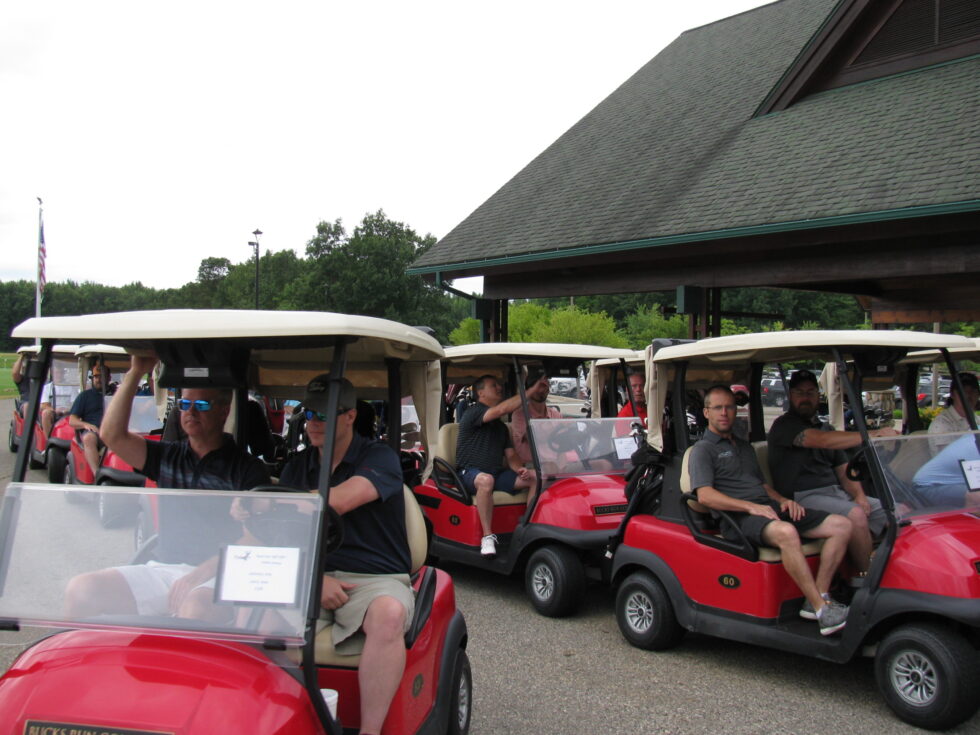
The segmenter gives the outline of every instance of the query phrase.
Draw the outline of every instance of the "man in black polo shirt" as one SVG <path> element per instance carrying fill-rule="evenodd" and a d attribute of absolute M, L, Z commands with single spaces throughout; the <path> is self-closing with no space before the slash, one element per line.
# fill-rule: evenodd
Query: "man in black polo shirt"
<path fill-rule="evenodd" d="M 815 510 L 807 511 L 797 503 L 780 495 L 766 484 L 752 445 L 732 434 L 737 408 L 733 393 L 727 385 L 711 387 L 705 396 L 703 412 L 709 423 L 703 438 L 693 446 L 689 460 L 691 486 L 701 503 L 714 510 L 725 511 L 751 543 L 779 547 L 784 568 L 806 597 L 800 616 L 817 620 L 822 635 L 830 635 L 846 625 L 847 608 L 829 599 L 829 586 L 845 552 L 852 524 L 844 517 Z M 826 539 L 822 549 L 816 579 L 812 574 L 801 548 L 801 536 Z M 725 522 L 722 531 L 726 538 L 738 539 L 737 532 Z"/>
<path fill-rule="evenodd" d="M 152 615 L 167 615 L 203 619 L 226 613 L 213 604 L 213 580 L 217 567 L 216 550 L 239 539 L 242 525 L 230 517 L 230 501 L 210 496 L 196 498 L 160 497 L 158 508 L 158 542 L 154 563 L 117 567 L 79 575 L 70 581 L 66 590 L 66 607 L 70 617 L 85 617 L 109 613 Z M 120 458 L 163 488 L 222 490 L 246 490 L 269 482 L 269 475 L 263 463 L 240 450 L 223 430 L 231 406 L 231 391 L 214 389 L 184 389 L 176 405 L 180 412 L 180 424 L 187 438 L 176 442 L 155 442 L 128 431 L 132 403 L 142 377 L 153 370 L 157 358 L 133 356 L 131 369 L 125 374 L 105 415 L 100 430 L 101 438 Z"/>
<path fill-rule="evenodd" d="M 526 488 L 529 492 L 528 503 L 532 501 L 536 486 L 536 471 L 524 467 L 513 446 L 510 432 L 500 418 L 521 407 L 521 399 L 519 393 L 503 401 L 503 388 L 493 375 L 484 375 L 475 382 L 472 388 L 477 400 L 467 408 L 460 421 L 457 442 L 457 463 L 462 481 L 475 496 L 478 515 L 482 526 L 481 555 L 491 557 L 496 555 L 496 537 L 492 532 L 493 494 L 494 489 L 514 494 Z"/>
<path fill-rule="evenodd" d="M 342 380 L 337 416 L 326 416 L 329 376 L 325 374 L 311 380 L 302 404 L 310 446 L 285 465 L 279 485 L 316 492 L 318 487 L 327 420 L 336 420 L 329 494 L 329 505 L 343 517 L 343 545 L 325 557 L 321 605 L 325 612 L 320 618 L 333 623 L 332 640 L 339 653 L 345 654 L 345 643 L 360 630 L 365 636 L 359 671 L 361 714 L 361 733 L 379 733 L 391 701 L 401 681 L 406 659 L 404 637 L 414 612 L 414 595 L 410 586 L 411 559 L 407 536 L 401 464 L 395 451 L 382 442 L 362 436 L 354 430 L 357 400 L 354 388 L 348 380 Z"/>
<path fill-rule="evenodd" d="M 858 446 L 862 440 L 859 432 L 837 431 L 817 418 L 819 395 L 817 377 L 808 370 L 797 370 L 789 381 L 790 409 L 775 420 L 768 434 L 768 462 L 775 488 L 781 494 L 796 501 L 805 508 L 843 515 L 851 521 L 853 529 L 848 549 L 850 560 L 858 574 L 867 573 L 872 547 L 872 534 L 879 535 L 885 527 L 886 517 L 880 501 L 866 496 L 860 483 L 846 477 L 848 457 L 844 450 Z M 872 436 L 895 436 L 899 433 L 889 427 L 868 432 Z"/>

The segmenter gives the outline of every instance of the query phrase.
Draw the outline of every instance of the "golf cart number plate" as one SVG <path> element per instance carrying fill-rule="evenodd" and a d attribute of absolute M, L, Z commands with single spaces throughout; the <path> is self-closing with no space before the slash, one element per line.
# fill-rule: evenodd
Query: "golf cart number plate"
<path fill-rule="evenodd" d="M 58 722 L 27 720 L 24 726 L 23 735 L 174 735 L 173 731 L 150 731 L 99 725 L 92 725 Z"/>
<path fill-rule="evenodd" d="M 222 558 L 217 583 L 218 599 L 223 602 L 233 603 L 279 605 L 291 606 L 296 604 L 300 571 L 301 550 L 297 547 L 281 547 L 238 545 L 230 545 L 225 548 Z"/>
<path fill-rule="evenodd" d="M 980 490 L 980 460 L 960 460 L 961 467 L 969 489 L 972 491 Z"/>

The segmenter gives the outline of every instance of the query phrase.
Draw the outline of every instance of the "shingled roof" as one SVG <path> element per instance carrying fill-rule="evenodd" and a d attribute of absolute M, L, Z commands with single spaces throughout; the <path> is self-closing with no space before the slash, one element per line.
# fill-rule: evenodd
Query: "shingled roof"
<path fill-rule="evenodd" d="M 496 266 L 721 239 L 755 231 L 807 229 L 818 225 L 980 210 L 980 118 L 977 101 L 980 58 L 976 56 L 812 94 L 781 111 L 758 116 L 754 114 L 840 6 L 836 0 L 782 0 L 684 33 L 524 168 L 416 262 L 411 272 L 455 276 L 480 274 Z"/>

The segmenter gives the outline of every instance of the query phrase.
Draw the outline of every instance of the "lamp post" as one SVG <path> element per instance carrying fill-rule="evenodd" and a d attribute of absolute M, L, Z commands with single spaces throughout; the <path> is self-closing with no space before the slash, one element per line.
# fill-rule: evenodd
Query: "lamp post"
<path fill-rule="evenodd" d="M 255 296 L 255 309 L 259 310 L 259 236 L 263 234 L 261 230 L 257 229 L 252 233 L 256 240 L 248 242 L 249 247 L 254 247 L 255 251 L 255 284 L 254 288 Z"/>

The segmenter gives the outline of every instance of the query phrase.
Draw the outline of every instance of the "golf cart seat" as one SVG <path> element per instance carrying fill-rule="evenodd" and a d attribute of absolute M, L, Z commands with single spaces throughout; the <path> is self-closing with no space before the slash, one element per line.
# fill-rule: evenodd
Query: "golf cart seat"
<path fill-rule="evenodd" d="M 459 424 L 455 423 L 448 423 L 440 427 L 437 441 L 434 451 L 434 462 L 433 477 L 439 490 L 459 500 L 461 495 L 467 499 L 462 501 L 471 504 L 468 492 L 464 489 L 456 471 L 456 452 Z M 495 506 L 526 504 L 528 495 L 527 489 L 512 495 L 501 491 L 493 491 L 493 502 Z"/>
<path fill-rule="evenodd" d="M 686 511 L 688 515 L 695 514 L 702 519 L 710 515 L 710 508 L 697 501 L 691 484 L 689 468 L 689 459 L 693 447 L 688 447 L 683 456 L 680 480 L 681 491 L 686 500 Z M 739 554 L 739 543 L 727 540 L 716 531 L 703 530 L 712 526 L 709 522 L 702 523 L 689 523 L 689 525 L 702 543 Z M 760 546 L 752 556 L 763 562 L 781 562 L 781 553 L 778 548 Z M 769 476 L 765 442 L 758 442 L 753 444 L 768 484 Z M 824 542 L 823 538 L 804 542 L 801 547 L 805 556 L 819 554 Z"/>
<path fill-rule="evenodd" d="M 364 634 L 359 632 L 343 643 L 345 650 L 355 652 L 342 655 L 335 650 L 332 640 L 332 625 L 328 625 L 316 634 L 314 661 L 319 665 L 357 668 L 360 662 L 360 656 L 365 638 Z M 403 493 L 405 500 L 406 525 L 411 556 L 411 570 L 414 582 L 415 576 L 424 565 L 427 553 L 427 536 L 424 518 L 413 493 L 406 486 Z M 410 648 L 429 616 L 435 592 L 435 568 L 427 567 L 423 573 L 416 597 L 415 611 L 409 630 L 406 634 L 406 647 Z M 294 660 L 299 661 L 299 651 L 291 648 L 290 655 Z"/>

